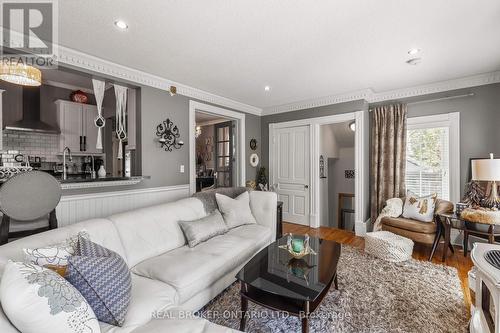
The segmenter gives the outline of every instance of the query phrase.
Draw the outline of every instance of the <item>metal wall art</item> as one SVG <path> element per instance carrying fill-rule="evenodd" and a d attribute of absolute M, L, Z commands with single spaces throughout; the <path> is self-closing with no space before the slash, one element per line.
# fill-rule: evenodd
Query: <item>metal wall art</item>
<path fill-rule="evenodd" d="M 172 151 L 172 148 L 179 149 L 184 145 L 183 141 L 179 140 L 180 135 L 178 127 L 171 121 L 167 117 L 167 119 L 157 126 L 156 132 L 156 136 L 160 138 L 158 140 L 161 144 L 161 148 L 163 148 L 167 151 Z"/>

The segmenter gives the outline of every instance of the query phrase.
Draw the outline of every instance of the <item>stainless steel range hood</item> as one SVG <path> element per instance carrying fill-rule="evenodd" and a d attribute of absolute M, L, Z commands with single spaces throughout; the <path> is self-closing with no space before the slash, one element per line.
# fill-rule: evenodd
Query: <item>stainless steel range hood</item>
<path fill-rule="evenodd" d="M 7 130 L 42 133 L 59 134 L 60 130 L 40 120 L 40 87 L 23 87 L 22 96 L 23 96 L 22 100 L 23 108 L 22 106 L 23 115 L 22 119 L 11 124 L 6 124 L 5 129 Z"/>

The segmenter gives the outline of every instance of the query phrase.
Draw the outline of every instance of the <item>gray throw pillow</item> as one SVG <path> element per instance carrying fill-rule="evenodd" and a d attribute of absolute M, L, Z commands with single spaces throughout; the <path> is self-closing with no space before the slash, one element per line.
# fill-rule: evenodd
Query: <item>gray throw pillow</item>
<path fill-rule="evenodd" d="M 127 265 L 120 255 L 83 237 L 79 237 L 78 244 L 75 256 L 69 257 L 68 262 L 68 272 L 66 278 L 82 295 L 88 302 L 98 319 L 103 322 L 118 326 L 123 326 L 131 297 L 131 275 Z"/>
<path fill-rule="evenodd" d="M 203 218 L 197 220 L 191 221 L 179 221 L 179 224 L 188 242 L 189 247 L 194 247 L 200 243 L 208 240 L 218 235 L 221 235 L 227 232 L 228 230 L 220 212 L 217 210 L 211 214 Z"/>
<path fill-rule="evenodd" d="M 224 195 L 216 193 L 216 198 L 219 209 L 223 215 L 224 221 L 229 229 L 248 224 L 255 224 L 257 223 L 251 211 L 250 204 L 249 193 L 246 191 L 234 199 Z"/>

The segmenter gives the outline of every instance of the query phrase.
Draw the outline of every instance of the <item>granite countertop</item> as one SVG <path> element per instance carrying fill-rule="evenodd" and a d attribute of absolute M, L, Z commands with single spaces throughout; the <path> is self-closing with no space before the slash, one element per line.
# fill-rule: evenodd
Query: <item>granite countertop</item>
<path fill-rule="evenodd" d="M 64 180 L 60 177 L 56 177 L 56 178 L 61 184 L 72 183 L 94 182 L 104 182 L 115 181 L 134 180 L 142 180 L 147 177 L 140 176 L 126 177 L 107 177 L 103 178 L 79 177 L 73 177 L 69 176 L 68 179 Z"/>
<path fill-rule="evenodd" d="M 61 184 L 61 188 L 64 189 L 92 188 L 99 187 L 114 186 L 129 185 L 133 185 L 151 177 L 147 176 L 118 177 L 93 178 L 86 176 L 88 177 L 71 177 L 71 175 L 68 179 L 64 180 L 60 178 L 58 180 Z"/>

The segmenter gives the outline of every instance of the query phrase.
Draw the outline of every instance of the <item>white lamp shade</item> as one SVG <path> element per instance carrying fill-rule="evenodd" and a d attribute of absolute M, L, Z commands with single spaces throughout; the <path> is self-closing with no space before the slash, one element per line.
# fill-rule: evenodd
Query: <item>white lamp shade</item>
<path fill-rule="evenodd" d="M 500 159 L 481 159 L 479 160 L 475 160 L 471 161 L 472 173 L 472 180 L 485 181 L 500 181 Z"/>

